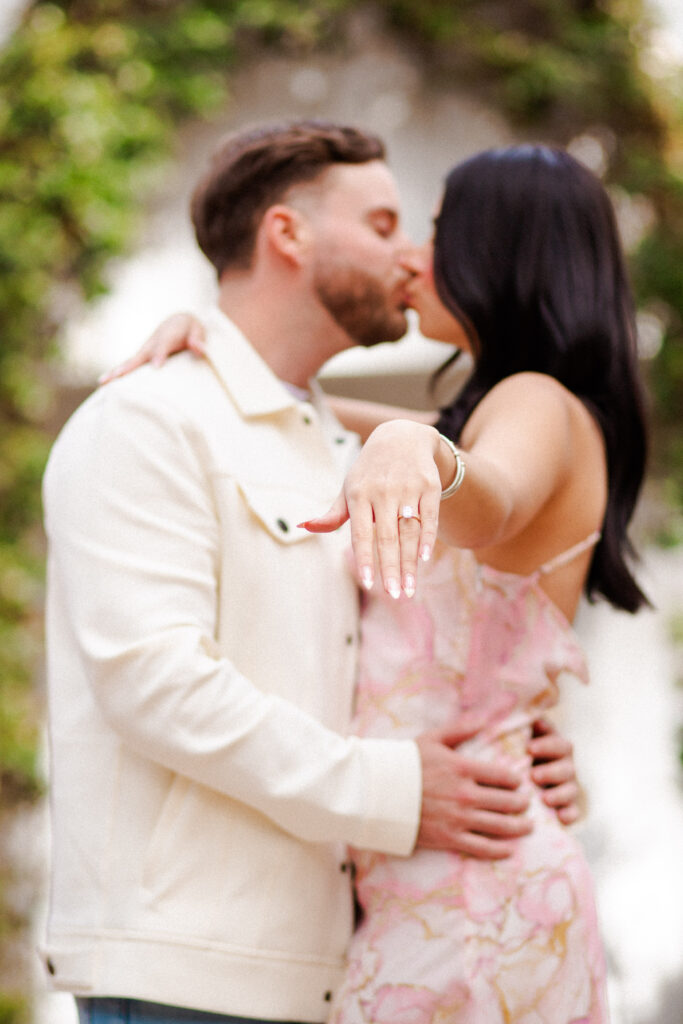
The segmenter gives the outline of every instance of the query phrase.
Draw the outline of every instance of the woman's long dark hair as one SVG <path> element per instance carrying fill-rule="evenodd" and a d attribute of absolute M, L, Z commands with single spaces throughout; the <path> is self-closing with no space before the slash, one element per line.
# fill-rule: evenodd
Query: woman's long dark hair
<path fill-rule="evenodd" d="M 647 445 L 643 394 L 638 371 L 634 309 L 611 203 L 599 180 L 566 152 L 547 146 L 524 146 L 484 152 L 456 167 L 448 176 L 442 207 L 437 219 L 434 252 L 435 283 L 441 299 L 460 320 L 470 340 L 475 364 L 473 374 L 456 400 L 442 411 L 437 429 L 456 440 L 476 404 L 503 378 L 522 371 L 535 371 L 553 376 L 582 400 L 598 421 L 607 447 L 608 498 L 601 540 L 595 551 L 585 588 L 589 599 L 602 594 L 613 606 L 633 612 L 647 601 L 626 562 L 634 553 L 626 531 L 644 475 Z"/>

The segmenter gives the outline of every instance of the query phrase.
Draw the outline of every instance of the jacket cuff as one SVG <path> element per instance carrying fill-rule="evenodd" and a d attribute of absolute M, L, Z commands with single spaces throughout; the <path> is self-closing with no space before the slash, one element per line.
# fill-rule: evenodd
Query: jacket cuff
<path fill-rule="evenodd" d="M 373 850 L 399 856 L 409 856 L 414 849 L 420 824 L 422 795 L 422 780 L 421 761 L 417 744 L 412 740 L 362 739 L 366 762 L 363 773 L 367 781 L 366 800 L 366 817 L 359 825 L 359 836 L 353 840 L 353 845 L 360 849 Z"/>

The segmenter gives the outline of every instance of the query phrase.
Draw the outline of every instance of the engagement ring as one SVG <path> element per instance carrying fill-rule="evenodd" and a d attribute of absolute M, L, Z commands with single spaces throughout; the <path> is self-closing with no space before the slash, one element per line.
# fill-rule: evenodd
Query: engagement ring
<path fill-rule="evenodd" d="M 405 505 L 401 507 L 398 515 L 398 519 L 415 519 L 419 524 L 421 521 L 420 516 L 414 508 L 410 505 Z"/>

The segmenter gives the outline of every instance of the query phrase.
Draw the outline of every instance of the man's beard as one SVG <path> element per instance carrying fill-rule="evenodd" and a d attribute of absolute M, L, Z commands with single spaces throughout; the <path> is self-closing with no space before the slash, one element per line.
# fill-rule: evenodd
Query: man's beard
<path fill-rule="evenodd" d="M 370 347 L 386 341 L 396 341 L 404 335 L 407 329 L 407 321 L 403 312 L 397 307 L 392 307 L 386 290 L 380 282 L 369 273 L 353 268 L 318 264 L 313 285 L 322 304 L 339 327 L 359 346 Z"/>

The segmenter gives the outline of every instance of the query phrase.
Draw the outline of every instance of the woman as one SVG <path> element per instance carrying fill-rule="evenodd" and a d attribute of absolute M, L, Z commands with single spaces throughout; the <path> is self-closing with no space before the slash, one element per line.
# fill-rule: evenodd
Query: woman
<path fill-rule="evenodd" d="M 359 578 L 366 589 L 356 728 L 363 735 L 414 736 L 465 709 L 485 714 L 486 726 L 470 744 L 477 753 L 528 770 L 527 739 L 539 710 L 557 703 L 559 678 L 586 680 L 585 659 L 570 625 L 582 590 L 634 613 L 646 600 L 626 563 L 631 551 L 626 532 L 644 472 L 645 430 L 636 356 L 633 308 L 611 206 L 599 181 L 566 153 L 538 145 L 482 153 L 450 172 L 432 246 L 406 255 L 410 301 L 420 316 L 421 332 L 472 353 L 475 368 L 463 391 L 432 426 L 376 407 L 362 414 L 373 430 L 332 511 L 305 526 L 316 531 L 335 529 L 349 517 Z M 506 861 L 491 862 L 425 849 L 405 860 L 360 851 L 355 854 L 357 893 L 364 917 L 351 945 L 348 976 L 332 1012 L 334 1024 L 447 1021 L 456 1024 L 606 1022 L 604 967 L 587 864 L 578 845 L 528 782 L 534 828 Z M 374 544 L 384 587 L 371 589 L 375 571 Z"/>
<path fill-rule="evenodd" d="M 372 519 L 386 594 L 374 591 L 365 609 L 356 727 L 365 735 L 409 735 L 459 708 L 486 710 L 488 725 L 475 744 L 512 764 L 523 761 L 524 738 L 537 708 L 556 702 L 559 676 L 586 678 L 584 657 L 570 626 L 582 589 L 632 613 L 646 600 L 625 561 L 631 549 L 625 532 L 644 473 L 645 433 L 637 367 L 633 310 L 611 206 L 598 180 L 565 153 L 543 147 L 524 147 L 478 155 L 449 174 L 432 250 L 412 257 L 410 295 L 424 334 L 452 341 L 474 356 L 474 372 L 463 392 L 433 427 L 404 421 L 384 423 L 370 436 L 333 512 L 307 526 L 327 529 L 350 517 L 360 579 L 372 579 Z M 587 866 L 577 846 L 532 793 L 536 827 L 509 861 L 492 865 L 423 850 L 406 862 L 362 853 L 356 855 L 358 897 L 366 916 L 352 943 L 348 977 L 332 1019 L 339 1022 L 405 1020 L 598 1022 L 606 1020 L 603 967 Z M 399 579 L 405 592 L 413 590 L 418 550 L 429 556 L 438 512 L 438 541 L 412 601 L 392 602 Z M 462 484 L 438 509 L 455 474 Z"/>

